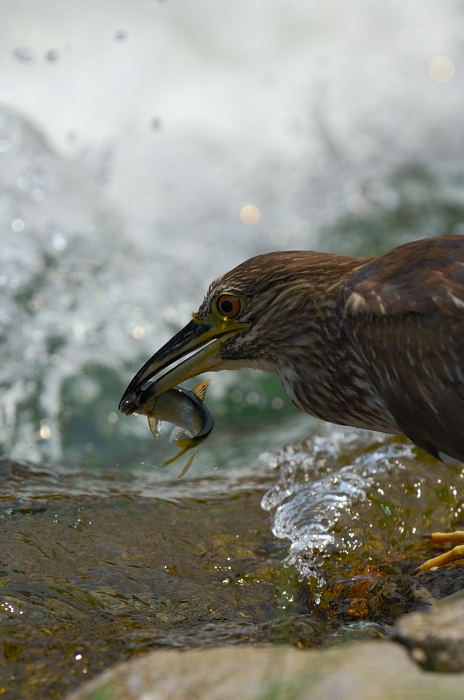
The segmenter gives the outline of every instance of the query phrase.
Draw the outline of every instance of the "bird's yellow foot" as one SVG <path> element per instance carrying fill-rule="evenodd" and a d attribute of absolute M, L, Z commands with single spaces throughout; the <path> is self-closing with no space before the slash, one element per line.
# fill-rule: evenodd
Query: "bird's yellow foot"
<path fill-rule="evenodd" d="M 442 567 L 458 560 L 464 560 L 464 531 L 456 531 L 452 533 L 446 533 L 436 532 L 429 536 L 430 541 L 434 544 L 451 543 L 456 545 L 452 549 L 442 554 L 427 560 L 413 571 L 413 573 L 419 573 L 430 570 L 434 568 Z"/>

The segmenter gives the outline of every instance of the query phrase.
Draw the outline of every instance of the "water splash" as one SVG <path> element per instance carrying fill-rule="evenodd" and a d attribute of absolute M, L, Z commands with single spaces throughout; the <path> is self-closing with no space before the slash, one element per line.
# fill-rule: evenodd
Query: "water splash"
<path fill-rule="evenodd" d="M 66 160 L 57 155 L 38 131 L 26 120 L 3 106 L 0 110 L 0 185 L 3 195 L 0 201 L 0 223 L 2 230 L 2 268 L 0 272 L 2 307 L 0 314 L 0 345 L 3 357 L 0 369 L 2 400 L 0 407 L 0 442 L 5 453 L 16 459 L 59 459 L 63 456 L 62 439 L 75 400 L 95 410 L 95 423 L 106 418 L 114 407 L 127 379 L 123 373 L 125 363 L 136 365 L 138 355 L 145 359 L 155 343 L 150 305 L 153 298 L 153 282 L 142 262 L 143 256 L 122 233 L 116 214 L 110 213 L 102 202 L 101 192 L 93 181 L 93 174 L 80 162 Z M 154 258 L 152 268 L 161 287 L 169 290 L 170 302 L 175 305 L 187 293 L 188 283 L 169 283 L 173 267 Z M 81 435 L 75 439 L 83 445 L 82 423 Z"/>
<path fill-rule="evenodd" d="M 393 441 L 377 434 L 345 428 L 327 428 L 323 432 L 295 447 L 287 447 L 275 455 L 264 454 L 261 459 L 269 465 L 280 470 L 278 482 L 266 493 L 261 502 L 263 508 L 272 512 L 272 529 L 276 537 L 289 540 L 291 544 L 285 564 L 296 568 L 300 580 L 315 579 L 319 588 L 326 582 L 328 570 L 323 564 L 325 556 L 359 550 L 366 547 L 373 522 L 379 521 L 381 530 L 386 531 L 380 520 L 385 511 L 393 511 L 395 502 L 405 510 L 397 516 L 395 527 L 398 533 L 414 533 L 420 521 L 420 510 L 426 510 L 425 499 L 419 503 L 416 496 L 422 494 L 430 466 L 414 458 L 416 448 L 410 443 Z M 439 483 L 447 467 L 441 466 L 431 480 Z M 416 510 L 411 510 L 410 498 L 415 498 Z M 372 506 L 377 498 L 380 506 L 374 510 Z M 414 514 L 418 518 L 414 526 Z"/>

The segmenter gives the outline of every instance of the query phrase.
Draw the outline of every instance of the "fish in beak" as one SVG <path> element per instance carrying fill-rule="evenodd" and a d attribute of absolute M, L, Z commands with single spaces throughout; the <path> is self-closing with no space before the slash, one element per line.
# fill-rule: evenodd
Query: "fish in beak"
<path fill-rule="evenodd" d="M 138 407 L 137 411 L 146 415 L 151 432 L 156 439 L 159 434 L 160 421 L 168 421 L 176 425 L 171 434 L 170 441 L 176 443 L 181 448 L 179 453 L 162 463 L 161 467 L 167 466 L 185 455 L 190 450 L 194 449 L 177 478 L 182 478 L 190 467 L 198 450 L 198 446 L 208 437 L 214 426 L 214 421 L 213 417 L 203 402 L 210 382 L 210 379 L 201 381 L 191 392 L 181 387 L 174 387 L 155 397 L 152 396 L 153 383 L 144 392 L 143 403 Z"/>
<path fill-rule="evenodd" d="M 191 321 L 163 346 L 141 367 L 129 384 L 119 404 L 119 410 L 128 415 L 136 411 L 144 400 L 143 392 L 150 380 L 154 379 L 151 388 L 151 396 L 157 396 L 180 383 L 201 373 L 229 368 L 230 364 L 220 356 L 221 346 L 225 339 L 248 328 L 248 324 L 216 315 L 211 314 L 205 319 L 200 319 L 196 314 Z"/>

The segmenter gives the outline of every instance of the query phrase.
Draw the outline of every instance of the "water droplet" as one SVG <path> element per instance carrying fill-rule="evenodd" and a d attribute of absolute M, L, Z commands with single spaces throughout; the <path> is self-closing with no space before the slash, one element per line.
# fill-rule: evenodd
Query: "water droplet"
<path fill-rule="evenodd" d="M 261 209 L 255 205 L 249 204 L 242 207 L 240 211 L 240 220 L 244 223 L 248 225 L 254 225 L 258 223 L 262 217 Z"/>
<path fill-rule="evenodd" d="M 67 240 L 66 236 L 62 233 L 58 231 L 53 234 L 52 239 L 52 245 L 54 249 L 58 252 L 63 251 L 67 246 Z"/>
<path fill-rule="evenodd" d="M 25 227 L 24 221 L 23 220 L 18 218 L 13 220 L 10 225 L 13 232 L 18 233 L 23 231 Z"/>
<path fill-rule="evenodd" d="M 45 54 L 45 59 L 49 62 L 55 62 L 59 60 L 60 59 L 60 55 L 58 51 L 54 49 L 49 49 Z"/>
<path fill-rule="evenodd" d="M 140 326 L 136 326 L 132 331 L 131 334 L 133 338 L 138 340 L 139 339 L 143 338 L 145 334 L 145 332 L 144 328 Z"/>
<path fill-rule="evenodd" d="M 246 400 L 248 404 L 255 405 L 259 404 L 260 400 L 260 397 L 258 393 L 254 392 L 249 392 L 246 397 Z"/>
<path fill-rule="evenodd" d="M 85 325 L 84 324 L 80 322 L 76 322 L 74 325 L 73 329 L 74 335 L 77 341 L 83 341 L 85 337 L 86 331 Z M 81 390 L 82 388 L 82 383 L 81 385 Z M 86 381 L 85 378 L 84 381 Z"/>
<path fill-rule="evenodd" d="M 33 54 L 32 50 L 26 47 L 18 47 L 13 50 L 13 56 L 17 59 L 25 63 L 29 63 L 35 60 L 34 52 Z"/>
<path fill-rule="evenodd" d="M 150 121 L 150 128 L 154 130 L 158 130 L 161 129 L 162 122 L 159 116 L 154 116 Z"/>
<path fill-rule="evenodd" d="M 51 436 L 51 429 L 49 425 L 44 421 L 44 423 L 43 421 L 39 430 L 39 435 L 42 440 L 48 440 Z"/>
<path fill-rule="evenodd" d="M 449 81 L 453 78 L 455 71 L 455 67 L 453 62 L 448 56 L 436 56 L 428 63 L 428 71 L 430 78 L 436 82 L 444 83 Z"/>

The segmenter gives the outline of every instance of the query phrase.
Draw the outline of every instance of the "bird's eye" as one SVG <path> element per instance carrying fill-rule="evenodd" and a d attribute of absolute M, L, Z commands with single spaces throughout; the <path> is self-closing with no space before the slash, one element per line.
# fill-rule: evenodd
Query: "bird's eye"
<path fill-rule="evenodd" d="M 237 317 L 241 310 L 242 306 L 241 300 L 236 296 L 232 294 L 221 294 L 216 301 L 216 306 L 218 311 L 220 315 L 231 319 Z"/>

